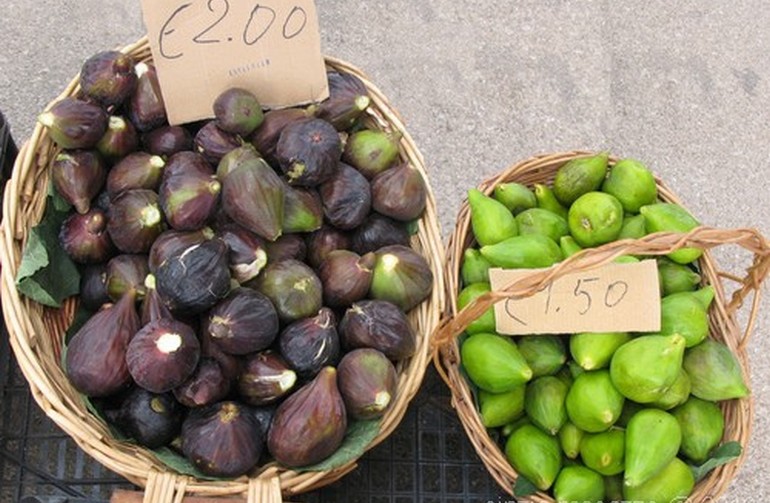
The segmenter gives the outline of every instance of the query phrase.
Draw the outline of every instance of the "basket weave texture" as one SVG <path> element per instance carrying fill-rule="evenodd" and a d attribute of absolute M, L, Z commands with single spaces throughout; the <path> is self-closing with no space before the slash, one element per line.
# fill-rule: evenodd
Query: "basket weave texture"
<path fill-rule="evenodd" d="M 447 289 L 447 314 L 433 338 L 435 366 L 452 391 L 452 403 L 470 440 L 489 472 L 503 490 L 513 495 L 513 486 L 518 476 L 498 444 L 492 439 L 483 425 L 470 387 L 462 374 L 458 337 L 470 323 L 498 301 L 508 298 L 524 298 L 544 289 L 551 281 L 564 275 L 579 272 L 610 263 L 621 255 L 660 256 L 684 247 L 696 246 L 706 250 L 698 264 L 703 283 L 714 286 L 716 295 L 709 312 L 709 337 L 726 344 L 739 361 L 745 381 L 749 384 L 749 372 L 747 347 L 760 304 L 761 284 L 770 270 L 770 244 L 756 229 L 737 229 L 727 230 L 699 227 L 685 234 L 671 233 L 655 233 L 638 240 L 623 240 L 584 250 L 547 269 L 536 271 L 498 291 L 488 292 L 458 313 L 457 296 L 461 288 L 460 272 L 464 251 L 475 242 L 470 224 L 470 211 L 466 200 L 459 211 L 455 229 L 448 242 L 445 281 Z M 750 435 L 753 413 L 753 401 L 750 396 L 743 399 L 726 401 L 721 404 L 725 418 L 724 441 L 739 441 L 744 449 L 741 459 L 715 469 L 696 486 L 689 502 L 712 501 L 725 491 L 744 459 Z M 594 152 L 572 151 L 533 157 L 513 165 L 498 175 L 483 182 L 478 188 L 488 196 L 499 183 L 516 182 L 529 186 L 536 183 L 551 184 L 558 169 L 572 159 L 594 155 Z M 739 245 L 754 256 L 743 278 L 720 271 L 708 249 L 727 244 Z M 656 178 L 660 200 L 681 204 L 677 197 L 660 179 Z M 739 327 L 735 313 L 747 303 L 748 316 L 744 327 Z M 539 503 L 554 502 L 548 494 L 539 491 L 526 500 Z M 725 285 L 729 280 L 735 286 L 731 298 L 727 301 Z M 610 158 L 610 166 L 619 159 Z"/>
<path fill-rule="evenodd" d="M 145 501 L 158 502 L 181 501 L 186 492 L 206 496 L 243 495 L 251 503 L 281 501 L 282 496 L 306 492 L 334 482 L 356 467 L 354 460 L 331 471 L 299 472 L 288 470 L 274 463 L 262 466 L 250 476 L 228 481 L 210 481 L 200 480 L 171 471 L 148 450 L 135 444 L 114 439 L 105 423 L 88 412 L 80 395 L 69 383 L 61 367 L 61 346 L 77 306 L 77 298 L 69 298 L 60 309 L 47 308 L 21 296 L 16 289 L 15 279 L 29 231 L 42 217 L 45 207 L 51 161 L 58 150 L 43 127 L 37 125 L 30 139 L 21 150 L 5 192 L 0 253 L 2 260 L 2 305 L 12 347 L 21 369 L 29 383 L 33 397 L 46 414 L 74 439 L 83 450 L 108 468 L 145 489 Z M 418 223 L 418 231 L 411 239 L 411 246 L 426 258 L 434 274 L 432 295 L 409 313 L 409 320 L 418 336 L 417 348 L 414 356 L 401 362 L 398 367 L 398 383 L 396 399 L 382 420 L 379 432 L 368 448 L 372 448 L 387 437 L 398 425 L 423 379 L 430 355 L 429 336 L 434 330 L 444 309 L 445 292 L 442 270 L 444 258 L 434 197 L 429 188 L 426 211 Z M 356 75 L 367 87 L 371 101 L 365 120 L 366 127 L 401 132 L 400 157 L 428 179 L 423 159 L 397 112 L 392 108 L 383 94 L 360 70 L 345 62 L 327 56 L 326 67 Z M 138 62 L 152 60 L 147 38 L 120 49 Z M 79 92 L 76 77 L 55 101 Z"/>

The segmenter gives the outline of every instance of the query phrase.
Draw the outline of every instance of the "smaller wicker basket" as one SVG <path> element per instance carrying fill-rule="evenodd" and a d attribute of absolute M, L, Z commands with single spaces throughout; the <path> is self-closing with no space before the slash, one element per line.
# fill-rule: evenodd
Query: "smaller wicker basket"
<path fill-rule="evenodd" d="M 249 503 L 281 501 L 282 495 L 292 495 L 312 490 L 334 482 L 356 467 L 356 460 L 329 471 L 299 472 L 271 463 L 246 477 L 224 481 L 199 480 L 172 471 L 150 451 L 135 444 L 115 439 L 106 425 L 88 411 L 80 395 L 69 383 L 61 367 L 61 346 L 77 306 L 77 298 L 69 298 L 60 309 L 50 309 L 21 296 L 16 288 L 15 279 L 30 229 L 41 220 L 44 211 L 51 163 L 57 149 L 45 130 L 38 124 L 17 158 L 12 178 L 7 186 L 3 203 L 4 216 L 0 238 L 0 257 L 2 261 L 2 305 L 11 345 L 36 401 L 46 414 L 74 439 L 82 449 L 113 471 L 145 489 L 145 501 L 156 503 L 180 502 L 186 493 L 208 496 L 243 495 Z M 438 324 L 445 302 L 443 279 L 444 250 L 439 229 L 434 197 L 429 188 L 426 209 L 410 245 L 426 258 L 435 277 L 431 296 L 409 313 L 409 320 L 419 337 L 415 355 L 399 363 L 397 398 L 382 420 L 378 434 L 366 449 L 370 449 L 385 439 L 398 425 L 421 384 L 430 356 L 429 336 Z M 382 93 L 360 70 L 345 62 L 326 57 L 326 67 L 356 75 L 367 87 L 371 101 L 365 120 L 367 127 L 400 132 L 400 158 L 414 167 L 428 180 L 425 162 L 399 116 Z M 152 61 L 147 38 L 121 49 L 139 61 Z M 78 93 L 78 81 L 76 77 L 56 100 Z"/>
<path fill-rule="evenodd" d="M 499 300 L 527 297 L 547 287 L 550 282 L 566 274 L 579 272 L 610 263 L 620 255 L 664 255 L 682 247 L 696 246 L 707 250 L 698 262 L 704 284 L 711 284 L 717 292 L 709 314 L 710 331 L 709 336 L 726 344 L 739 360 L 745 381 L 749 382 L 747 347 L 760 303 L 760 286 L 770 270 L 770 243 L 755 229 L 722 230 L 700 226 L 687 234 L 659 233 L 646 236 L 642 239 L 617 241 L 597 248 L 587 249 L 545 270 L 538 270 L 501 290 L 485 294 L 458 313 L 457 296 L 461 288 L 460 271 L 464 251 L 474 242 L 470 224 L 470 211 L 466 200 L 459 211 L 456 227 L 448 243 L 445 276 L 448 300 L 447 315 L 433 336 L 434 364 L 452 391 L 452 403 L 474 447 L 491 475 L 506 492 L 513 494 L 513 486 L 518 476 L 498 444 L 492 439 L 483 425 L 470 388 L 460 371 L 461 361 L 457 338 L 470 323 Z M 478 189 L 489 195 L 498 183 L 517 182 L 530 186 L 535 183 L 551 183 L 557 170 L 569 160 L 596 154 L 583 150 L 537 156 L 518 163 L 480 185 Z M 740 442 L 745 452 L 749 440 L 753 413 L 753 400 L 749 397 L 721 403 L 726 420 L 723 440 Z M 689 502 L 712 501 L 725 491 L 743 460 L 743 455 L 739 460 L 719 467 L 697 484 Z M 720 271 L 708 250 L 726 244 L 739 245 L 753 254 L 753 261 L 742 278 Z M 753 297 L 745 325 L 742 330 L 736 320 L 736 313 L 749 296 Z M 682 203 L 660 179 L 656 179 L 660 198 L 667 202 Z M 526 500 L 541 503 L 555 501 L 548 495 L 540 491 Z M 729 280 L 738 285 L 727 302 L 725 283 Z M 610 165 L 618 160 L 610 158 Z"/>

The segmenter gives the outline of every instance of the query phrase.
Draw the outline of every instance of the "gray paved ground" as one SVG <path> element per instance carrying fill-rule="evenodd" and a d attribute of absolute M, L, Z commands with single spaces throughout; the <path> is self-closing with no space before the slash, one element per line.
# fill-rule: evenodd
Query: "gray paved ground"
<path fill-rule="evenodd" d="M 402 113 L 428 164 L 446 238 L 465 190 L 517 160 L 533 154 L 578 148 L 607 149 L 618 155 L 638 157 L 664 178 L 704 223 L 721 226 L 756 226 L 770 236 L 770 201 L 766 182 L 770 171 L 770 11 L 762 0 L 728 2 L 696 0 L 673 2 L 658 0 L 609 1 L 527 0 L 515 1 L 390 0 L 383 3 L 319 0 L 324 52 L 350 61 L 366 71 Z M 85 58 L 96 51 L 132 42 L 144 33 L 137 1 L 121 0 L 4 1 L 0 21 L 0 101 L 18 141 L 29 136 L 36 115 L 67 83 Z M 770 349 L 770 302 L 765 300 L 751 347 L 756 419 L 748 460 L 722 501 L 763 501 L 770 491 L 767 439 L 770 435 L 770 364 L 765 356 Z M 718 256 L 729 262 L 742 256 L 729 250 Z"/>

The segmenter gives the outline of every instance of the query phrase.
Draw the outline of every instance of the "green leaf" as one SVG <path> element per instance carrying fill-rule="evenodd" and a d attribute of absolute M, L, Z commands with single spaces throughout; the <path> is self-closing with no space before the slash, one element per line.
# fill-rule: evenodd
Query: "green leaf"
<path fill-rule="evenodd" d="M 720 466 L 728 463 L 738 458 L 742 452 L 742 447 L 739 442 L 731 441 L 724 444 L 719 447 L 712 453 L 711 457 L 702 464 L 698 466 L 691 466 L 696 483 L 704 478 L 714 469 Z"/>
<path fill-rule="evenodd" d="M 518 498 L 522 498 L 536 493 L 538 489 L 530 480 L 519 474 L 517 478 L 513 488 L 514 493 L 514 497 Z"/>
<path fill-rule="evenodd" d="M 303 467 L 296 469 L 297 472 L 318 471 L 326 471 L 334 469 L 344 465 L 351 461 L 358 459 L 363 453 L 379 432 L 381 420 L 360 421 L 354 421 L 349 423 L 345 437 L 341 446 L 330 456 L 324 460 L 316 464 Z"/>
<path fill-rule="evenodd" d="M 228 478 L 219 478 L 206 475 L 201 472 L 186 458 L 171 448 L 163 447 L 158 449 L 152 450 L 156 457 L 167 466 L 181 474 L 191 476 L 199 480 L 232 480 Z"/>

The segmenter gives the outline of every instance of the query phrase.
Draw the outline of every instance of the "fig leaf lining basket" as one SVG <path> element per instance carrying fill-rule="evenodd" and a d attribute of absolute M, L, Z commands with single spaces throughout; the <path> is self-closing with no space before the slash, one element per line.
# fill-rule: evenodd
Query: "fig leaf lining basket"
<path fill-rule="evenodd" d="M 145 489 L 145 501 L 160 502 L 181 501 L 186 493 L 208 496 L 242 495 L 251 503 L 281 501 L 282 496 L 301 493 L 333 483 L 355 468 L 356 459 L 329 471 L 303 472 L 289 470 L 273 462 L 257 469 L 250 476 L 224 481 L 199 480 L 172 471 L 149 450 L 130 442 L 115 440 L 104 422 L 88 412 L 82 397 L 69 383 L 61 367 L 60 353 L 66 331 L 73 319 L 77 305 L 77 298 L 68 298 L 60 309 L 47 308 L 20 295 L 16 288 L 15 279 L 30 229 L 41 220 L 45 207 L 50 165 L 57 149 L 45 130 L 38 124 L 19 154 L 3 202 L 2 243 L 0 247 L 2 262 L 2 294 L 3 312 L 13 350 L 35 400 L 47 415 L 75 440 L 83 450 L 111 470 Z M 397 395 L 392 406 L 382 419 L 378 433 L 366 450 L 372 448 L 387 437 L 401 421 L 409 403 L 418 390 L 430 359 L 430 335 L 438 324 L 440 315 L 444 310 L 445 289 L 443 283 L 444 250 L 440 235 L 434 197 L 429 186 L 426 209 L 411 240 L 411 246 L 426 258 L 434 275 L 433 291 L 429 297 L 409 313 L 409 320 L 419 337 L 414 356 L 399 363 Z M 367 88 L 371 100 L 364 123 L 369 127 L 401 132 L 400 156 L 428 179 L 424 161 L 401 119 L 382 93 L 360 70 L 342 60 L 326 57 L 327 68 L 350 73 L 360 78 Z M 152 61 L 146 37 L 121 49 L 138 61 Z M 77 76 L 55 101 L 78 93 Z"/>
<path fill-rule="evenodd" d="M 475 403 L 473 393 L 462 371 L 458 337 L 470 323 L 498 301 L 508 298 L 524 298 L 544 289 L 552 281 L 564 275 L 583 271 L 610 263 L 621 255 L 660 256 L 684 247 L 695 246 L 706 250 L 698 262 L 703 282 L 715 288 L 716 296 L 709 312 L 709 336 L 726 344 L 739 360 L 745 382 L 750 383 L 747 347 L 761 301 L 761 284 L 770 270 L 770 243 L 755 229 L 718 229 L 701 226 L 685 234 L 667 232 L 648 235 L 641 239 L 616 241 L 599 247 L 586 249 L 547 269 L 535 271 L 502 289 L 484 294 L 458 313 L 457 296 L 461 288 L 460 272 L 464 252 L 474 241 L 470 223 L 470 212 L 466 199 L 460 208 L 455 229 L 448 242 L 445 275 L 448 312 L 432 339 L 434 362 L 439 373 L 451 389 L 452 403 L 471 442 L 491 475 L 505 491 L 513 495 L 513 487 L 518 476 L 498 444 L 491 437 L 483 424 Z M 740 459 L 717 468 L 697 484 L 689 501 L 712 501 L 725 491 L 744 459 L 750 435 L 753 413 L 753 401 L 750 395 L 744 399 L 726 401 L 721 404 L 725 417 L 724 441 L 736 440 L 744 447 Z M 530 186 L 535 183 L 552 183 L 557 170 L 569 160 L 596 154 L 586 150 L 536 156 L 522 161 L 480 184 L 479 190 L 489 195 L 498 183 L 515 182 Z M 740 246 L 752 254 L 753 260 L 742 278 L 719 270 L 708 249 L 728 244 Z M 682 204 L 661 179 L 656 178 L 659 196 L 663 201 Z M 738 323 L 736 313 L 751 296 L 747 321 L 742 330 Z M 539 492 L 525 499 L 539 503 L 554 502 L 545 492 Z M 737 286 L 728 302 L 725 284 L 728 280 Z M 610 157 L 610 166 L 619 160 Z"/>

